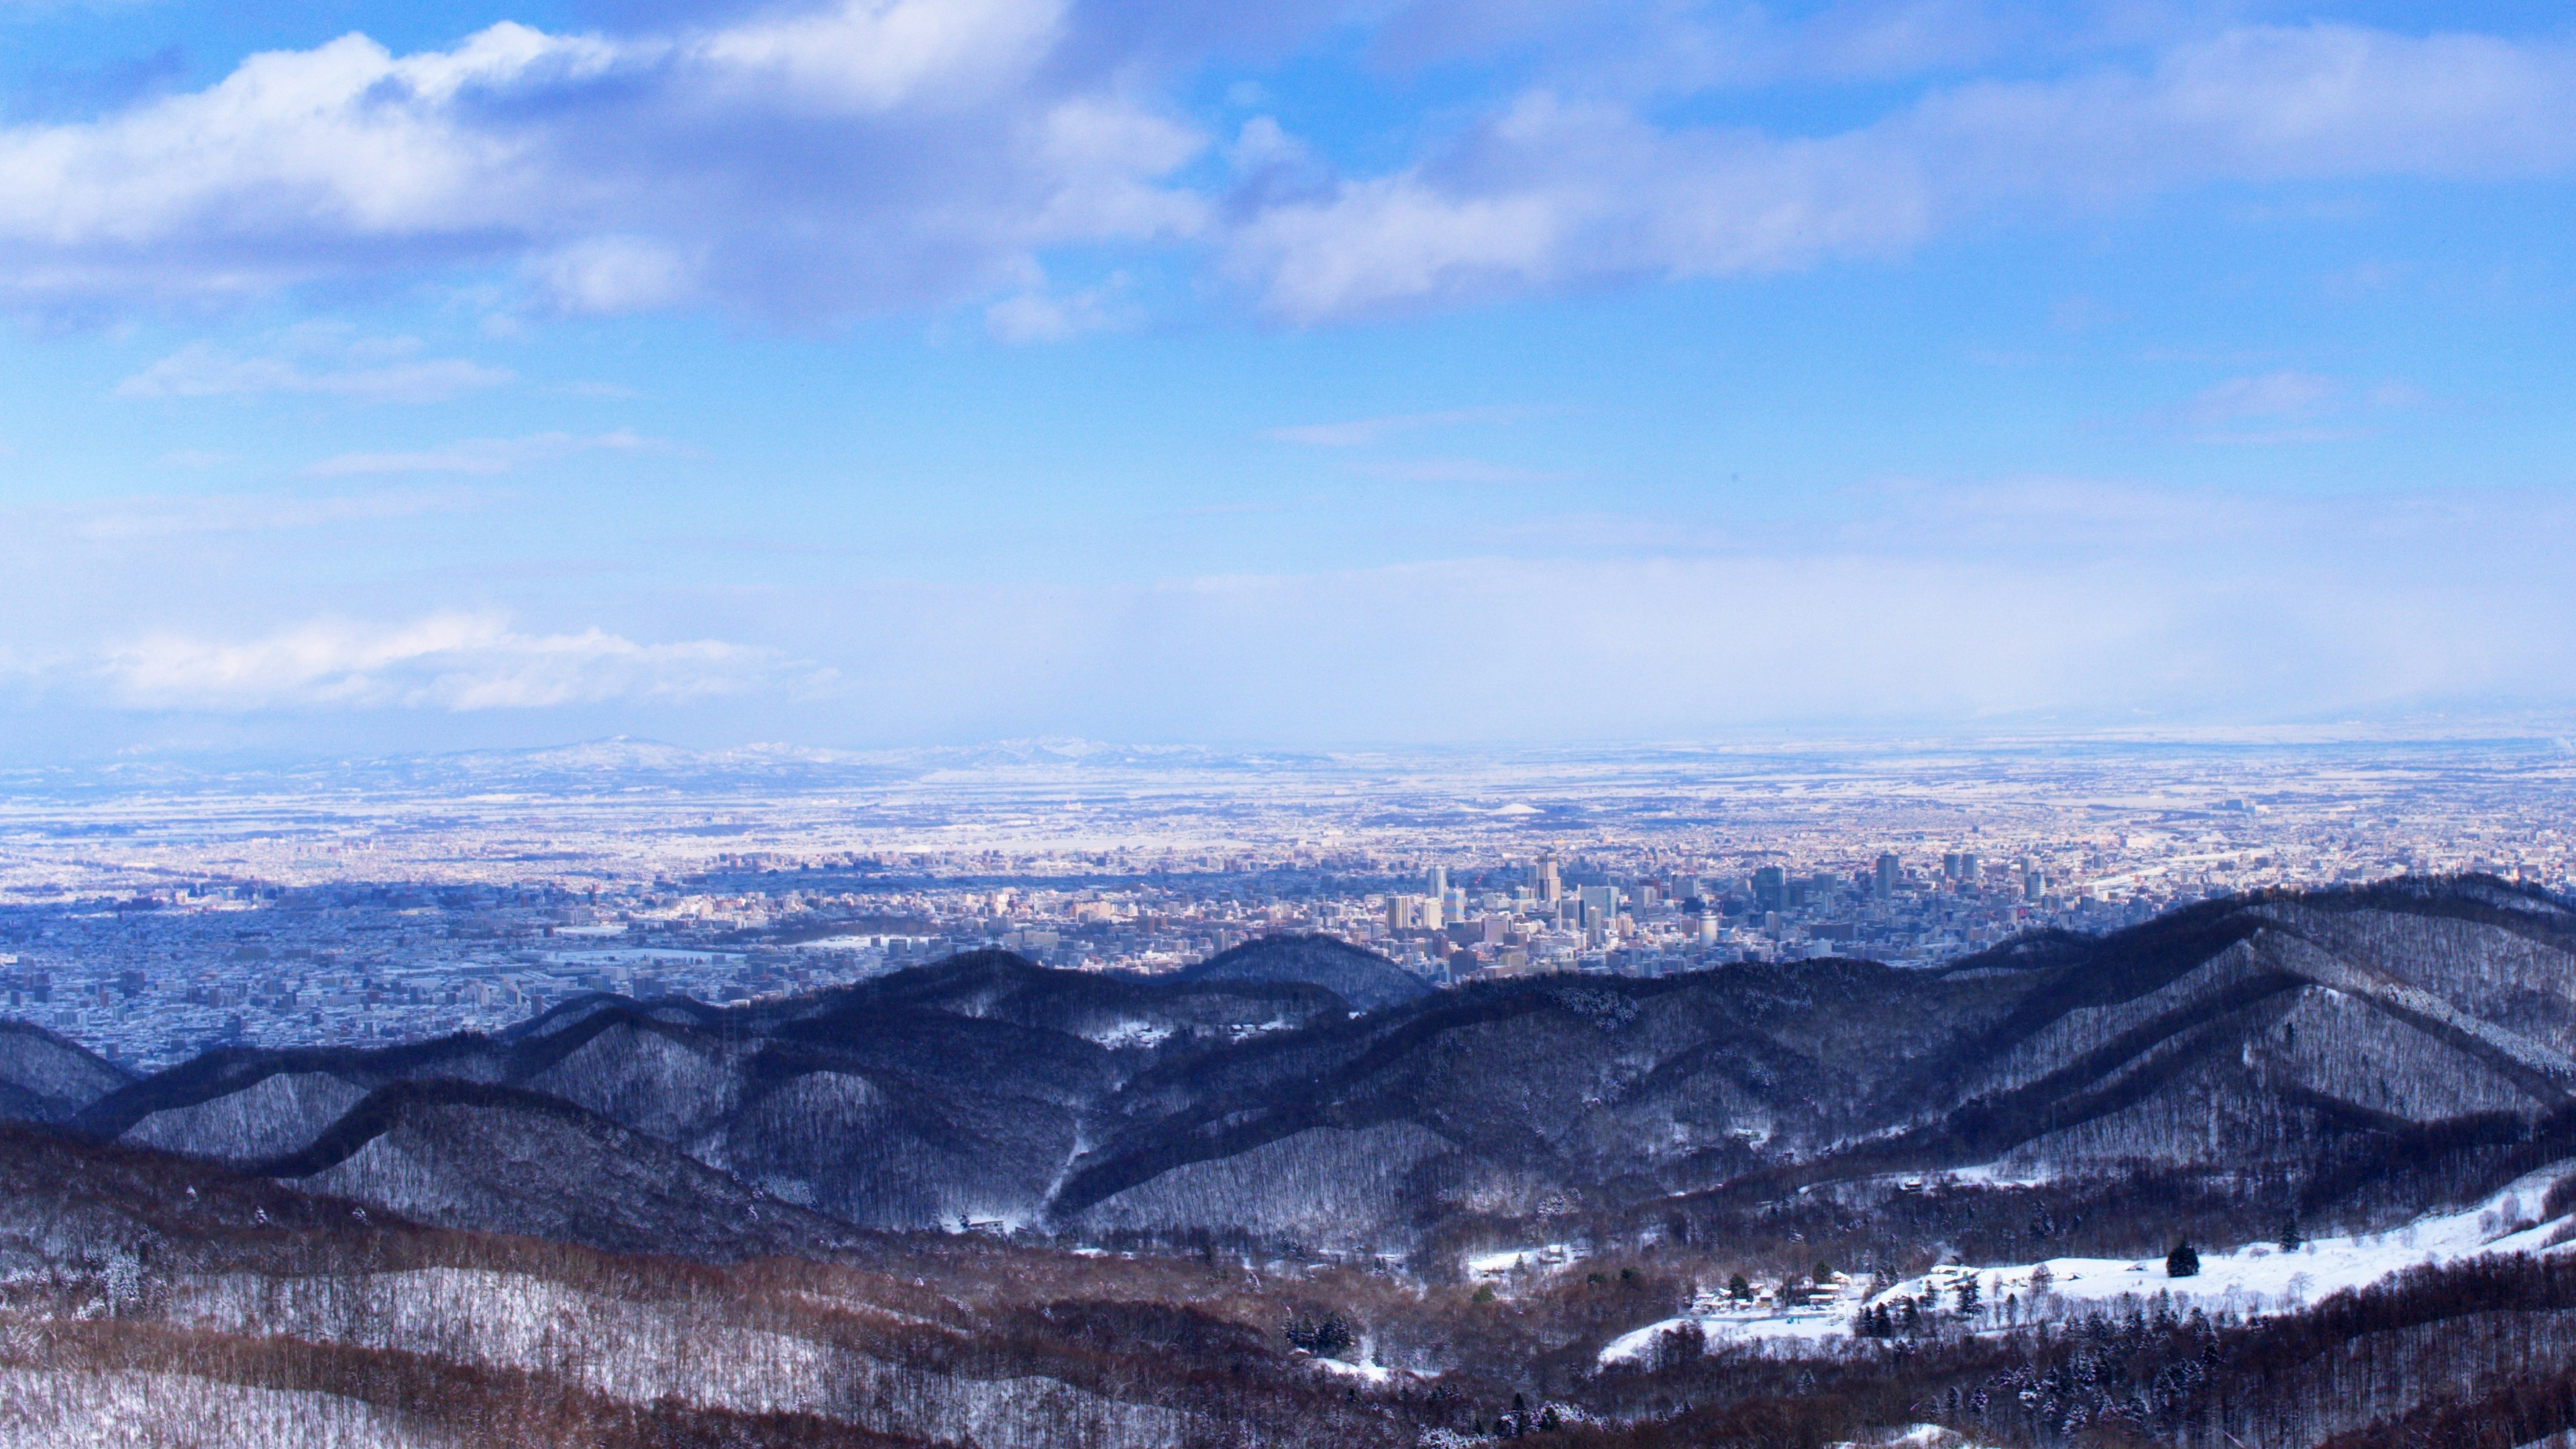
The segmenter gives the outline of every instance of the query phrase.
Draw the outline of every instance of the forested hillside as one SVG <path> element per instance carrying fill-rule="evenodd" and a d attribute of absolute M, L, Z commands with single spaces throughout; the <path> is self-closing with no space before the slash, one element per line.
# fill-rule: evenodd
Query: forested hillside
<path fill-rule="evenodd" d="M 2032 937 L 1932 972 L 1848 960 L 1737 966 L 1659 980 L 1545 976 L 1406 992 L 1344 948 L 1299 941 L 1150 981 L 1052 971 L 994 952 L 750 1007 L 590 997 L 509 1032 L 370 1050 L 225 1050 L 141 1080 L 33 1028 L 1 1033 L 0 1225 L 0 1443 L 283 1442 L 358 1445 L 1426 1445 L 1529 1436 L 1574 1445 L 1825 1443 L 1907 1433 L 2002 1445 L 2504 1443 L 2576 1428 L 2576 1297 L 2562 1252 L 2576 1223 L 2576 919 L 2554 898 L 2475 878 L 2208 903 L 2109 937 Z"/>
<path fill-rule="evenodd" d="M 2566 1133 L 2576 1082 L 2575 930 L 2559 902 L 2490 880 L 2213 901 L 2110 937 L 2029 939 L 1929 973 L 1845 960 L 1727 967 L 1670 978 L 1528 977 L 1433 992 L 1354 948 L 1301 939 L 1243 947 L 1170 979 L 1142 980 L 1051 970 L 992 951 L 813 995 L 729 1008 L 600 997 L 569 1003 L 504 1038 L 458 1038 L 373 1051 L 222 1051 L 139 1082 L 32 1031 L 5 1038 L 17 1116 L 304 1180 L 458 1227 L 509 1227 L 521 1211 L 513 1192 L 476 1182 L 482 1163 L 523 1163 L 526 1191 L 572 1202 L 643 1179 L 710 1183 L 656 1210 L 674 1248 L 722 1254 L 739 1212 L 893 1229 L 980 1225 L 1105 1241 L 1274 1241 L 1411 1254 L 1470 1225 L 1569 1217 L 1615 1232 L 1785 1191 L 1830 1187 L 1839 1202 L 1906 1175 L 1968 1171 L 2036 1185 L 2153 1172 L 2224 1181 L 2238 1197 L 2326 1215 L 2412 1212 L 2482 1184 Z M 561 1232 L 599 1247 L 639 1246 L 617 1211 L 561 1211 Z M 414 1097 L 396 1124 L 378 1093 L 435 1083 L 492 1088 L 469 1106 Z"/>

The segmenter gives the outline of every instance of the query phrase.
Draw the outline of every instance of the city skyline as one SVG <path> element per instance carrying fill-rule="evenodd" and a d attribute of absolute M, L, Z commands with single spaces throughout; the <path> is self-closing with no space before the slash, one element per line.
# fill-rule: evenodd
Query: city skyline
<path fill-rule="evenodd" d="M 712 750 L 768 741 L 853 749 L 1049 736 L 1275 746 L 2202 732 L 2261 727 L 2552 735 L 2576 712 L 2570 593 L 2568 184 L 2576 141 L 2576 41 L 2537 6 L 1849 3 L 1817 7 L 1331 6 L 1195 11 L 1020 1 L 747 6 L 552 1 L 227 8 L 159 1 L 9 7 L 0 135 L 0 479 L 0 758 L 30 765 L 173 752 L 364 755 L 642 736 Z"/>

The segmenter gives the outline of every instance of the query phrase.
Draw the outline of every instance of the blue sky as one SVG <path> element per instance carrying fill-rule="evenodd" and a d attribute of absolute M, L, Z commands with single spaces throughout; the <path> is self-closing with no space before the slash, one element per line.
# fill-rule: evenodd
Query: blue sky
<path fill-rule="evenodd" d="M 1032 735 L 1295 744 L 2363 726 L 2560 725 L 2576 697 L 2569 359 L 2576 328 L 2576 33 L 2557 6 L 1854 3 L 1821 7 L 1414 0 L 1288 5 L 979 0 L 421 5 L 0 2 L 0 728 L 0 752 L 28 762 L 166 750 L 374 751 L 536 743 L 621 731 L 701 744 L 875 745 Z"/>

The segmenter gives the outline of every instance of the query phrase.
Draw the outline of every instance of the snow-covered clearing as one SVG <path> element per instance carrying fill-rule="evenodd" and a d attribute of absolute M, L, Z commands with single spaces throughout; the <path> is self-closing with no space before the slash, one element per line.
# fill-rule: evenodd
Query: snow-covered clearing
<path fill-rule="evenodd" d="M 1151 1048 L 1175 1034 L 1173 1027 L 1132 1020 L 1089 1033 L 1089 1039 L 1106 1049 Z"/>
<path fill-rule="evenodd" d="M 1462 1264 L 1471 1276 L 1483 1278 L 1499 1277 L 1516 1271 L 1562 1267 L 1581 1260 L 1586 1255 L 1572 1244 L 1558 1243 L 1532 1247 L 1511 1249 L 1469 1257 Z"/>
<path fill-rule="evenodd" d="M 1600 1351 L 1600 1364 L 1646 1360 L 1664 1335 L 1696 1324 L 1710 1348 L 1755 1344 L 1780 1352 L 1816 1351 L 1850 1340 L 1854 1313 L 1862 1306 L 1930 1300 L 1925 1311 L 1955 1317 L 1958 1286 L 1972 1277 L 1978 1288 L 1974 1331 L 1999 1333 L 2018 1323 L 2081 1316 L 2085 1311 L 2168 1294 L 2176 1312 L 2230 1310 L 2242 1315 L 2295 1311 L 2335 1292 L 2369 1286 L 2414 1266 L 2450 1264 L 2483 1256 L 2570 1251 L 2576 1244 L 2555 1242 L 2563 1234 L 2576 1237 L 2576 1213 L 2539 1222 L 2540 1207 L 2552 1185 L 2576 1169 L 2576 1163 L 2562 1163 L 2524 1176 L 2484 1201 L 2455 1213 L 2427 1216 L 2389 1232 L 2310 1240 L 2292 1252 L 2267 1243 L 2248 1244 L 2229 1252 L 2203 1252 L 2197 1275 L 2170 1279 L 2163 1259 L 2056 1258 L 2045 1261 L 2049 1282 L 2035 1292 L 2033 1278 L 2040 1265 L 1946 1266 L 1896 1284 L 1865 1301 L 1855 1296 L 1815 1307 L 1705 1305 L 1621 1335 Z"/>

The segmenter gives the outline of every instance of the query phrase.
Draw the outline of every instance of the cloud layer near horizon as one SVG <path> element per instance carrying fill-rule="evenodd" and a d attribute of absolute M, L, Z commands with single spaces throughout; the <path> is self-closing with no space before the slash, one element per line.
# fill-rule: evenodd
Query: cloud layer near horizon
<path fill-rule="evenodd" d="M 2576 539 L 2576 515 L 2556 501 L 2504 494 L 2429 494 L 2370 501 L 2263 499 L 2039 478 L 1974 488 L 1874 493 L 1835 529 L 1705 536 L 1653 532 L 1650 520 L 1560 521 L 1556 547 L 1333 572 L 1201 576 L 1148 584 L 860 581 L 826 590 L 742 587 L 687 635 L 654 626 L 642 596 L 606 595 L 542 628 L 489 612 L 383 602 L 230 627 L 117 624 L 163 612 L 151 598 L 102 604 L 87 647 L 5 667 L 13 692 L 74 709 L 205 715 L 508 712 L 613 704 L 634 724 L 712 700 L 754 734 L 836 744 L 1064 731 L 1130 739 L 1407 740 L 1629 737 L 1808 727 L 2156 726 L 2557 708 L 2556 682 L 2576 676 L 2576 643 L 2531 622 L 2576 611 L 2560 559 Z M 270 517 L 271 533 L 399 529 L 422 500 L 396 492 L 281 506 L 250 499 L 226 513 Z M 101 527 L 87 517 L 36 521 L 42 529 L 185 557 L 194 534 Z"/>
<path fill-rule="evenodd" d="M 114 309 L 258 296 L 305 284 L 500 272 L 536 307 L 581 314 L 700 306 L 800 323 L 985 299 L 997 336 L 1046 340 L 1115 320 L 1099 295 L 1051 286 L 1059 255 L 1109 248 L 1205 269 L 1274 319 L 1305 323 L 1627 279 L 1762 273 L 1903 252 L 1966 222 L 2029 208 L 2088 209 L 2209 183 L 2396 177 L 2491 179 L 2564 174 L 2576 159 L 2576 48 L 2564 39 L 2396 32 L 2351 25 L 2182 27 L 2114 46 L 2055 41 L 2047 74 L 1960 79 L 1996 25 L 1965 7 L 1843 6 L 1784 31 L 1690 5 L 1610 18 L 1603 7 L 1505 6 L 1515 21 L 1437 5 L 1239 12 L 1046 0 L 837 0 L 650 31 L 557 34 L 503 22 L 445 48 L 398 56 L 362 34 L 248 58 L 217 84 L 90 118 L 0 129 L 0 290 L 27 308 Z M 1268 115 L 1222 116 L 1183 103 L 1192 82 L 1232 56 L 1288 53 L 1359 26 L 1383 66 L 1430 65 L 1539 45 L 1562 62 L 1501 67 L 1488 100 L 1429 125 L 1409 161 L 1346 173 Z M 1821 75 L 1950 77 L 1901 86 L 1875 118 L 1814 134 L 1688 121 L 1689 101 L 1801 68 Z M 463 390 L 491 380 L 416 361 L 331 373 L 270 374 L 200 355 L 136 381 L 159 390 Z"/>

